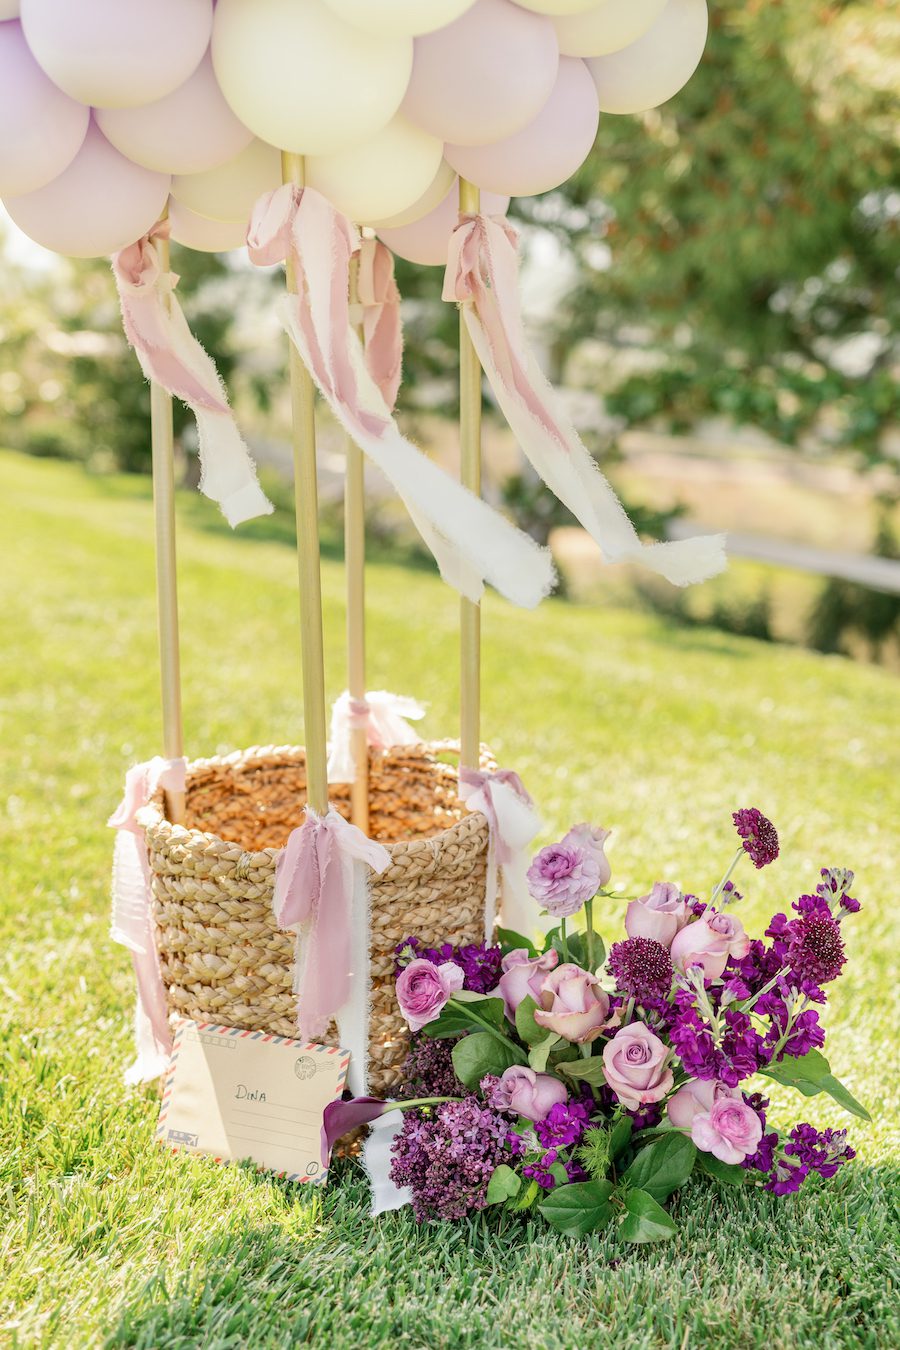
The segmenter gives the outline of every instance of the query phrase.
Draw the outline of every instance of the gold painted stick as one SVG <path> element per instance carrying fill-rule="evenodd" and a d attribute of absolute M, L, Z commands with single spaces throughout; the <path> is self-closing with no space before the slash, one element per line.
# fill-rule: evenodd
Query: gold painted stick
<path fill-rule="evenodd" d="M 460 678 L 461 766 L 478 769 L 480 757 L 480 710 L 481 612 L 478 604 L 462 598 L 460 605 Z M 462 310 L 460 316 L 460 423 L 461 479 L 463 485 L 478 495 L 481 491 L 481 367 L 467 330 Z M 461 214 L 474 214 L 480 210 L 480 192 L 477 187 L 460 177 L 459 182 L 459 206 Z"/>
<path fill-rule="evenodd" d="M 364 459 L 362 451 L 348 434 L 345 441 L 346 457 L 344 525 L 347 601 L 347 638 L 348 690 L 353 701 L 364 701 L 366 693 L 365 551 Z M 355 778 L 351 788 L 351 818 L 353 823 L 368 835 L 369 825 L 368 739 L 366 726 L 352 728 L 350 733 L 352 757 L 355 767 Z M 351 261 L 350 286 L 350 305 L 358 304 L 358 257 Z M 362 338 L 361 324 L 357 330 Z"/>
<path fill-rule="evenodd" d="M 172 398 L 159 384 L 151 382 L 151 444 L 154 511 L 157 603 L 163 737 L 163 755 L 170 759 L 180 758 L 184 754 L 181 693 L 175 521 L 174 444 Z M 167 819 L 173 823 L 180 823 L 184 819 L 185 793 L 166 792 L 165 797 Z M 167 273 L 170 266 L 168 238 L 157 238 L 155 242 L 161 271 Z"/>
<path fill-rule="evenodd" d="M 312 379 L 292 343 L 289 350 L 293 437 L 294 485 L 300 603 L 300 632 L 308 803 L 317 814 L 323 815 L 328 810 L 328 802 L 323 629 L 319 538 L 315 419 L 315 392 Z M 304 183 L 304 161 L 302 156 L 282 152 L 282 180 L 302 187 Z M 289 255 L 287 265 L 287 289 L 296 294 L 298 282 Z"/>

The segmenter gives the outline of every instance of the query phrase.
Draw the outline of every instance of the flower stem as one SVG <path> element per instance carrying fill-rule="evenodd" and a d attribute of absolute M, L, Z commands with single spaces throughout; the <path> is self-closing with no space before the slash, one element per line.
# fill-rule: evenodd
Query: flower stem
<path fill-rule="evenodd" d="M 563 958 L 565 963 L 570 963 L 571 960 L 569 952 L 567 937 L 567 926 L 565 916 L 560 919 L 560 934 Z"/>
<path fill-rule="evenodd" d="M 515 1053 L 517 1063 L 527 1063 L 527 1057 L 518 1046 L 487 1020 L 472 1011 L 472 1003 L 461 1003 L 451 998 L 448 1003 L 473 1021 Z"/>
<path fill-rule="evenodd" d="M 714 904 L 718 896 L 720 895 L 740 860 L 744 855 L 745 850 L 741 846 L 737 851 L 733 859 L 726 872 L 718 884 L 714 888 L 710 897 L 710 905 Z"/>
<path fill-rule="evenodd" d="M 594 938 L 593 911 L 594 897 L 591 897 L 586 903 L 585 907 L 586 921 L 586 932 L 587 966 L 589 971 L 593 974 L 595 970 L 594 957 Z"/>
<path fill-rule="evenodd" d="M 409 1099 L 390 1103 L 391 1109 L 398 1109 L 405 1110 L 425 1106 L 465 1100 L 459 1097 L 447 1096 L 432 1097 L 417 1099 Z"/>

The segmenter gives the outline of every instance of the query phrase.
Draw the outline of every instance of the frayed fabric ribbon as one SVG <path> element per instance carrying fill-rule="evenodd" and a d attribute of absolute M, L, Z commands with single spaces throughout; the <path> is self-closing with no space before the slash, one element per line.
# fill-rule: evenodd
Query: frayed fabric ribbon
<path fill-rule="evenodd" d="M 315 190 L 286 184 L 256 202 L 248 235 L 248 253 L 255 263 L 266 266 L 290 258 L 298 293 L 285 295 L 280 306 L 281 319 L 294 346 L 341 425 L 394 486 L 437 562 L 444 580 L 477 603 L 487 580 L 516 605 L 533 608 L 553 586 L 554 572 L 551 556 L 481 500 L 439 469 L 400 432 L 380 387 L 367 368 L 361 343 L 352 326 L 349 301 L 349 265 L 359 240 L 353 225 Z"/>
<path fill-rule="evenodd" d="M 297 938 L 294 977 L 300 1039 L 316 1040 L 324 1035 L 332 1018 L 337 1018 L 342 1045 L 352 1053 L 348 1082 L 355 1095 L 365 1091 L 368 1044 L 369 996 L 369 923 L 368 870 L 381 874 L 391 864 L 388 849 L 372 840 L 330 808 L 322 818 L 307 807 L 305 823 L 293 830 L 276 863 L 273 911 L 280 928 L 294 930 Z"/>
<path fill-rule="evenodd" d="M 363 234 L 359 245 L 357 291 L 362 320 L 365 364 L 389 409 L 393 410 L 401 382 L 403 345 L 399 290 L 395 280 L 393 254 L 380 240 Z"/>
<path fill-rule="evenodd" d="M 159 788 L 174 792 L 183 792 L 185 787 L 186 762 L 183 758 L 170 760 L 157 757 L 130 769 L 126 774 L 124 797 L 107 823 L 117 831 L 113 858 L 111 938 L 131 951 L 137 986 L 135 1025 L 136 1060 L 125 1073 L 126 1083 L 149 1082 L 164 1072 L 172 1046 L 165 992 L 160 972 L 153 917 L 150 869 L 143 832 L 137 821 L 137 812 L 148 803 Z"/>
<path fill-rule="evenodd" d="M 703 581 L 725 568 L 725 536 L 721 534 L 643 545 L 619 500 L 558 403 L 557 398 L 529 350 L 523 324 L 518 293 L 517 233 L 509 223 L 497 217 L 463 216 L 451 237 L 442 298 L 461 303 L 466 326 L 500 407 L 522 449 L 544 482 L 587 530 L 600 547 L 607 562 L 632 562 L 641 564 L 679 586 Z"/>
<path fill-rule="evenodd" d="M 392 746 L 415 744 L 421 739 L 420 735 L 407 719 L 417 720 L 425 716 L 425 709 L 413 699 L 382 690 L 367 692 L 364 700 L 354 700 L 347 690 L 336 699 L 332 707 L 328 767 L 328 781 L 334 783 L 353 783 L 356 775 L 351 736 L 352 730 L 365 729 L 368 746 L 375 749 L 386 749 Z"/>
<path fill-rule="evenodd" d="M 253 461 L 234 421 L 223 384 L 214 363 L 191 332 L 173 291 L 178 277 L 162 270 L 155 240 L 168 237 L 168 222 L 160 222 L 145 236 L 112 256 L 112 268 L 119 296 L 126 338 L 135 352 L 145 377 L 188 405 L 196 418 L 201 466 L 200 490 L 217 503 L 231 526 L 270 512 L 274 509 L 259 486 Z"/>
<path fill-rule="evenodd" d="M 485 905 L 485 941 L 492 942 L 501 876 L 502 880 L 501 910 L 504 926 L 527 935 L 534 923 L 534 903 L 529 896 L 526 882 L 527 848 L 540 829 L 541 822 L 534 808 L 534 804 L 517 773 L 508 769 L 491 772 L 460 768 L 459 795 L 471 811 L 481 811 L 488 820 L 489 836 Z"/>

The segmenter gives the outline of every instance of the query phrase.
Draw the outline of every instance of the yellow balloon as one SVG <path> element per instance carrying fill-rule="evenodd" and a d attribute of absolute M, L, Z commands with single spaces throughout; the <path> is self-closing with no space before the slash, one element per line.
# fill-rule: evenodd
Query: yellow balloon
<path fill-rule="evenodd" d="M 664 9 L 666 0 L 591 0 L 591 7 L 581 11 L 560 16 L 554 19 L 561 53 L 568 56 L 595 57 L 618 51 L 626 47 L 646 33 Z"/>
<path fill-rule="evenodd" d="M 172 241 L 196 251 L 209 252 L 225 252 L 243 247 L 246 240 L 247 223 L 243 221 L 223 221 L 206 218 L 192 211 L 176 200 L 170 199 L 169 217 Z"/>
<path fill-rule="evenodd" d="M 364 222 L 378 228 L 398 228 L 414 222 L 429 214 L 445 199 L 456 181 L 457 176 L 452 167 L 446 160 L 442 160 L 435 178 L 421 197 L 404 211 L 392 217 L 378 220 L 374 219 Z"/>
<path fill-rule="evenodd" d="M 212 44 L 213 64 L 224 96 L 240 120 L 260 138 L 289 152 L 306 155 L 333 154 L 352 146 L 387 125 L 402 104 L 412 68 L 413 44 L 412 37 L 374 34 L 348 24 L 319 0 L 219 0 L 215 15 Z"/>
<path fill-rule="evenodd" d="M 473 5 L 476 0 L 376 0 L 335 0 L 324 0 L 329 8 L 337 15 L 351 24 L 372 33 L 415 36 L 434 31 L 454 21 Z"/>
<path fill-rule="evenodd" d="M 391 216 L 409 207 L 417 201 L 434 181 L 442 160 L 443 143 L 398 114 L 383 130 L 348 149 L 328 156 L 306 158 L 306 182 L 324 195 L 353 221 L 364 222 Z"/>
<path fill-rule="evenodd" d="M 521 7 L 543 15 L 553 16 L 579 14 L 597 3 L 597 0 L 514 0 Z"/>
<path fill-rule="evenodd" d="M 225 164 L 201 173 L 175 176 L 172 181 L 171 196 L 194 213 L 221 221 L 247 221 L 258 196 L 279 186 L 281 182 L 281 160 L 279 150 L 255 139 L 246 149 Z"/>

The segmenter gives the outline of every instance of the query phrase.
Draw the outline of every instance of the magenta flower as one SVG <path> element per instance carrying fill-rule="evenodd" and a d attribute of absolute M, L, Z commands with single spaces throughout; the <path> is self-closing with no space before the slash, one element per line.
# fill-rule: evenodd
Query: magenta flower
<path fill-rule="evenodd" d="M 787 962 L 798 979 L 820 985 L 831 982 L 839 976 L 846 959 L 839 924 L 831 914 L 826 901 L 820 897 L 802 896 L 794 906 L 800 915 L 787 925 L 784 934 L 788 939 Z"/>
<path fill-rule="evenodd" d="M 748 853 L 756 868 L 760 869 L 775 860 L 779 853 L 779 842 L 777 832 L 771 821 L 755 808 L 744 808 L 733 813 L 733 820 L 738 833 L 743 841 L 743 848 Z"/>
<path fill-rule="evenodd" d="M 462 989 L 464 981 L 464 971 L 453 962 L 445 962 L 438 966 L 423 958 L 417 958 L 403 969 L 396 981 L 396 998 L 401 1011 L 412 1031 L 419 1031 L 426 1024 L 437 1019 L 452 995 Z"/>
<path fill-rule="evenodd" d="M 556 918 L 565 918 L 575 914 L 587 900 L 593 898 L 600 886 L 600 866 L 595 852 L 575 844 L 558 843 L 544 848 L 537 854 L 527 872 L 528 887 L 532 897 Z"/>
<path fill-rule="evenodd" d="M 661 942 L 642 937 L 631 937 L 626 940 L 613 944 L 609 952 L 608 967 L 615 978 L 617 990 L 635 998 L 666 998 L 671 991 L 673 968 L 668 950 Z"/>

